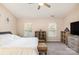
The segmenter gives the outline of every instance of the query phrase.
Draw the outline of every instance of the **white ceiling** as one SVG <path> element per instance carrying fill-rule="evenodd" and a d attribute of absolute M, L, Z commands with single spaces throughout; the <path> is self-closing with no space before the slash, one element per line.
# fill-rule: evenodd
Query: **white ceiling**
<path fill-rule="evenodd" d="M 62 17 L 66 16 L 67 12 L 68 14 L 69 12 L 70 11 L 74 8 L 76 4 L 70 3 L 50 3 L 51 7 L 52 8 L 45 7 L 47 6 L 42 6 L 40 10 L 37 9 L 38 5 L 39 4 L 34 3 L 34 4 L 20 3 L 5 3 L 3 4 L 9 11 L 10 9 L 10 13 L 11 12 L 18 18 L 30 18 L 35 17 L 33 18 L 37 17 L 35 18 L 46 17 L 51 17 L 49 16 L 54 15 L 55 17 L 64 18 Z"/>

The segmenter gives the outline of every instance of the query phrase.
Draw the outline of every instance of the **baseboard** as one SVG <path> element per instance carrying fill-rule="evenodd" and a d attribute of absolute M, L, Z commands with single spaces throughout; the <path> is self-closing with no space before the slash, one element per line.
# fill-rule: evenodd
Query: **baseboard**
<path fill-rule="evenodd" d="M 60 41 L 47 41 L 47 43 L 60 43 Z"/>

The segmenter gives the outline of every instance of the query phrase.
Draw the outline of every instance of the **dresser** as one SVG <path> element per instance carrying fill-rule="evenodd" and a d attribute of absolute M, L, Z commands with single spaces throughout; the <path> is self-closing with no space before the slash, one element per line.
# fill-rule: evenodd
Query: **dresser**
<path fill-rule="evenodd" d="M 47 34 L 46 36 L 46 31 L 39 30 L 41 31 L 35 31 L 35 37 L 38 37 L 40 43 L 41 42 L 46 42 L 47 40 L 46 41 Z"/>
<path fill-rule="evenodd" d="M 68 38 L 68 47 L 75 51 L 79 53 L 79 36 L 75 35 L 69 35 Z"/>

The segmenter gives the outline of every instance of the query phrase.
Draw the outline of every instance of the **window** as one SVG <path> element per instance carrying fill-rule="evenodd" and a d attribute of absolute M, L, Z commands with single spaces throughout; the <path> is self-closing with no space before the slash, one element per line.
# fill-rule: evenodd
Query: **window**
<path fill-rule="evenodd" d="M 29 37 L 33 36 L 32 33 L 32 23 L 24 23 L 24 36 Z"/>
<path fill-rule="evenodd" d="M 57 26 L 56 23 L 50 23 L 48 27 L 48 37 L 56 37 Z"/>

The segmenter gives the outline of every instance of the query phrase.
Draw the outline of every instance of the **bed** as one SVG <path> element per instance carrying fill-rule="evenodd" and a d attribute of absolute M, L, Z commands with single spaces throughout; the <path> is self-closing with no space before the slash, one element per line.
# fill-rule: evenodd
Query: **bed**
<path fill-rule="evenodd" d="M 10 32 L 0 32 L 0 55 L 37 55 L 38 53 L 37 47 L 38 45 L 38 38 L 35 37 L 23 38 L 16 35 L 14 35 Z"/>

